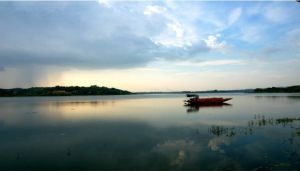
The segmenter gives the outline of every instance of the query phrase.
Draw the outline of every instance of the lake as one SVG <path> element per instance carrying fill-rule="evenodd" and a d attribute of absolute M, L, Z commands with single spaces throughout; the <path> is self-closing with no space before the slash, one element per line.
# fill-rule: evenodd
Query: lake
<path fill-rule="evenodd" d="M 226 94 L 200 94 L 200 96 L 232 97 L 228 105 L 193 108 L 183 106 L 184 94 L 162 94 L 111 96 L 34 97 L 22 97 L 0 98 L 0 171 L 6 171 L 22 170 L 57 171 L 63 170 L 114 171 L 129 170 L 133 171 L 180 170 L 268 170 L 300 170 L 300 94 L 258 94 L 228 93 Z"/>

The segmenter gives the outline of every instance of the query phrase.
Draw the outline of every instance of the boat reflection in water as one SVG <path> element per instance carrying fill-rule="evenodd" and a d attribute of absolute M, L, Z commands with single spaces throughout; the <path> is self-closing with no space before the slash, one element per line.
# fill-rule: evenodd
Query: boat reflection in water
<path fill-rule="evenodd" d="M 187 107 L 187 113 L 198 112 L 202 107 L 202 109 L 205 108 L 219 108 L 232 106 L 231 104 L 227 103 L 223 103 L 219 104 L 213 104 L 199 105 L 200 104 L 196 105 L 198 104 L 194 105 L 189 105 L 185 104 L 185 107 Z"/>

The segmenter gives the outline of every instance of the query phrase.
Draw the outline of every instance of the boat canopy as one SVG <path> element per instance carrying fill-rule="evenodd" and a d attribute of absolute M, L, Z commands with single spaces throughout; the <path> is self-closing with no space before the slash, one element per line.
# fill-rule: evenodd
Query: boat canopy
<path fill-rule="evenodd" d="M 196 94 L 186 94 L 187 97 L 194 97 L 198 98 L 200 96 Z"/>

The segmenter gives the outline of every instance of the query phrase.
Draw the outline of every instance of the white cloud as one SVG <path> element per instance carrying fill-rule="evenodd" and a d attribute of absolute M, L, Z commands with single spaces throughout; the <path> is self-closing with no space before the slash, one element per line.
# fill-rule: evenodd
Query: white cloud
<path fill-rule="evenodd" d="M 237 8 L 233 10 L 232 10 L 229 16 L 228 21 L 228 25 L 231 25 L 238 21 L 238 20 L 240 17 L 242 13 L 242 8 Z"/>
<path fill-rule="evenodd" d="M 144 10 L 144 15 L 146 15 L 150 16 L 154 14 L 160 14 L 166 11 L 166 8 L 160 6 L 154 5 L 151 5 L 147 6 Z"/>
<path fill-rule="evenodd" d="M 168 28 L 173 31 L 175 32 L 177 38 L 179 38 L 183 37 L 184 29 L 182 25 L 178 22 L 175 22 L 167 24 Z"/>
<path fill-rule="evenodd" d="M 222 36 L 219 34 L 215 34 L 217 35 L 209 35 L 206 40 L 205 38 L 204 40 L 207 46 L 208 47 L 212 49 L 221 50 L 225 50 L 226 46 L 226 42 L 225 41 L 221 41 L 221 42 L 217 39 Z"/>
<path fill-rule="evenodd" d="M 186 39 L 185 34 L 184 36 L 185 30 L 182 24 L 176 20 L 170 21 L 172 22 L 167 23 L 167 27 L 161 34 L 157 36 L 153 39 L 156 44 L 159 44 L 164 46 L 183 47 L 186 45 L 188 45 L 191 43 Z"/>
<path fill-rule="evenodd" d="M 105 6 L 109 8 L 111 7 L 111 1 L 107 0 L 97 0 L 97 2 L 101 5 Z"/>
<path fill-rule="evenodd" d="M 235 60 L 231 59 L 227 60 L 227 59 L 225 60 L 218 60 L 202 61 L 198 62 L 186 61 L 177 62 L 176 65 L 183 66 L 191 66 L 206 67 L 213 66 L 230 65 L 240 65 L 244 64 L 244 62 L 240 60 Z"/>
<path fill-rule="evenodd" d="M 151 39 L 155 44 L 164 46 L 168 47 L 172 47 L 183 48 L 187 46 L 191 46 L 197 37 L 195 33 L 195 25 L 192 24 L 191 21 L 187 21 L 184 19 L 188 16 L 186 16 L 181 13 L 180 15 L 176 12 L 168 10 L 166 8 L 158 6 L 148 6 L 144 11 L 144 15 L 160 14 L 159 17 L 153 18 L 153 20 L 157 20 L 161 21 L 162 25 L 158 26 L 161 28 L 161 32 L 159 34 L 151 36 Z"/>

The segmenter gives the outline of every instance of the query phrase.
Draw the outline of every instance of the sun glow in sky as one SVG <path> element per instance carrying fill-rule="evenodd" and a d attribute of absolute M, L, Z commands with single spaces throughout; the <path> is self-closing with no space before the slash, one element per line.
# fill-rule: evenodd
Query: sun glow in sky
<path fill-rule="evenodd" d="M 101 1 L 75 2 L 70 1 L 60 2 L 0 2 L 0 88 L 64 85 L 68 86 L 73 85 L 87 86 L 96 84 L 102 86 L 115 87 L 132 91 L 165 91 L 190 90 L 233 89 L 292 85 L 299 84 L 300 64 L 300 3 L 293 1 L 284 2 L 258 1 L 241 2 L 237 1 L 222 2 L 194 1 L 162 1 L 139 2 Z"/>

